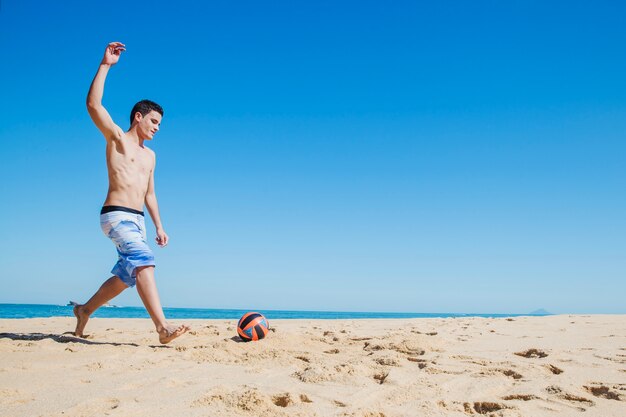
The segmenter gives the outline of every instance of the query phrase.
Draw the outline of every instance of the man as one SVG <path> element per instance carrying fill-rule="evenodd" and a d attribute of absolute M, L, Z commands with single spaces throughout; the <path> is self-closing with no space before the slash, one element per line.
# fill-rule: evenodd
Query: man
<path fill-rule="evenodd" d="M 106 154 L 109 182 L 108 194 L 101 212 L 100 223 L 103 231 L 116 245 L 119 258 L 111 273 L 115 275 L 105 281 L 87 303 L 73 307 L 77 321 L 75 335 L 81 337 L 88 319 L 94 311 L 129 287 L 136 286 L 143 303 L 154 323 L 161 343 L 167 343 L 190 330 L 187 325 L 175 326 L 167 323 L 161 305 L 154 277 L 154 257 L 147 243 L 143 210 L 144 203 L 156 227 L 156 241 L 160 247 L 166 246 L 169 239 L 163 228 L 160 218 L 154 185 L 155 153 L 144 145 L 144 141 L 151 140 L 159 129 L 163 113 L 162 107 L 148 100 L 143 100 L 135 105 L 130 116 L 131 127 L 126 133 L 114 123 L 102 102 L 105 80 L 110 68 L 117 63 L 126 46 L 121 42 L 113 42 L 108 45 L 87 97 L 87 109 L 93 121 L 106 139 Z"/>

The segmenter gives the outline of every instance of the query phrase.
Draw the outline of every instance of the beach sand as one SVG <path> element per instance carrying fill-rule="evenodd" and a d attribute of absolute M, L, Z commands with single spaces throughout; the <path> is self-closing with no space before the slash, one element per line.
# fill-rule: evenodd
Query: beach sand
<path fill-rule="evenodd" d="M 364 416 L 374 417 L 411 416 L 626 416 L 626 315 L 565 316 L 540 317 L 417 319 L 319 320 L 269 320 L 272 330 L 264 341 L 243 343 L 236 337 L 235 320 L 190 320 L 192 332 L 166 346 L 159 345 L 150 320 L 138 319 L 92 319 L 86 328 L 87 340 L 62 333 L 73 330 L 74 320 L 68 318 L 0 320 L 0 416 L 29 416 Z"/>

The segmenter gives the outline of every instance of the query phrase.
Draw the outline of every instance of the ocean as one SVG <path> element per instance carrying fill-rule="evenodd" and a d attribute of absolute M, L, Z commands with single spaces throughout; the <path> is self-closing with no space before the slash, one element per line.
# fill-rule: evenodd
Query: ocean
<path fill-rule="evenodd" d="M 465 317 L 482 317 L 489 318 L 522 316 L 522 314 L 483 314 L 461 313 L 408 313 L 386 312 L 349 312 L 315 311 L 265 310 L 255 310 L 266 316 L 268 320 L 275 319 L 371 319 L 434 318 Z M 0 318 L 6 319 L 61 317 L 73 317 L 73 306 L 59 305 L 29 304 L 0 304 Z M 239 319 L 242 315 L 251 310 L 226 309 L 179 308 L 163 308 L 167 319 Z M 144 307 L 112 307 L 101 307 L 91 317 L 110 318 L 150 318 Z M 523 314 L 527 315 L 545 315 L 543 314 Z"/>

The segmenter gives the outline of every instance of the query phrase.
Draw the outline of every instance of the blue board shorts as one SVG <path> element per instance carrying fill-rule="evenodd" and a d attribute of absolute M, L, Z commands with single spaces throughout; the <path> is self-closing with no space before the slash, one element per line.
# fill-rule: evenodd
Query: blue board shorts
<path fill-rule="evenodd" d="M 118 261 L 110 272 L 120 278 L 127 286 L 132 287 L 136 285 L 136 268 L 144 266 L 155 266 L 154 255 L 147 242 L 145 223 L 143 212 L 119 206 L 103 206 L 100 216 L 100 222 L 101 228 L 104 234 L 113 241 L 117 249 L 118 257 Z"/>

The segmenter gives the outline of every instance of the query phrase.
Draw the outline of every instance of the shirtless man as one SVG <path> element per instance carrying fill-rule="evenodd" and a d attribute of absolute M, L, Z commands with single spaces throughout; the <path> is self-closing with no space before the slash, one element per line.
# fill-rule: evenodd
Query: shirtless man
<path fill-rule="evenodd" d="M 101 306 L 129 287 L 136 286 L 141 299 L 154 323 L 161 343 L 167 343 L 190 330 L 187 325 L 175 326 L 167 323 L 161 305 L 154 277 L 154 257 L 147 243 L 143 210 L 144 203 L 156 227 L 156 242 L 161 247 L 166 246 L 169 239 L 163 228 L 160 218 L 154 185 L 155 153 L 144 145 L 144 141 L 151 140 L 159 129 L 163 113 L 162 107 L 148 100 L 143 100 L 135 105 L 130 116 L 131 128 L 126 132 L 116 125 L 102 104 L 105 79 L 110 68 L 118 62 L 126 46 L 118 41 L 108 45 L 87 97 L 87 109 L 93 121 L 106 139 L 106 154 L 109 182 L 108 193 L 101 212 L 100 220 L 102 231 L 115 243 L 119 257 L 118 261 L 111 272 L 114 276 L 105 281 L 87 303 L 73 307 L 77 321 L 75 335 L 81 337 L 90 315 Z"/>

